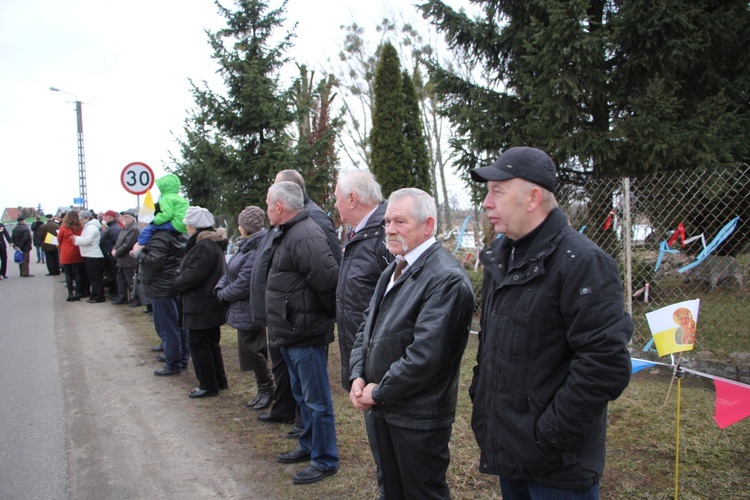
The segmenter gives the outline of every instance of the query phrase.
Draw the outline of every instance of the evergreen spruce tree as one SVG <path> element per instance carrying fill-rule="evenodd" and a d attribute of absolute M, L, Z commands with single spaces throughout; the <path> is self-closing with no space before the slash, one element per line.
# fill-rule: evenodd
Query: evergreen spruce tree
<path fill-rule="evenodd" d="M 475 84 L 432 63 L 430 75 L 445 103 L 444 113 L 453 122 L 462 168 L 472 168 L 514 145 L 532 145 L 549 151 L 559 166 L 563 180 L 571 182 L 582 175 L 606 176 L 712 166 L 747 161 L 750 146 L 743 131 L 750 125 L 748 90 L 750 86 L 750 12 L 746 1 L 634 0 L 626 3 L 603 0 L 489 0 L 475 2 L 483 7 L 483 16 L 473 19 L 446 6 L 441 0 L 430 0 L 421 6 L 424 15 L 432 20 L 451 46 L 477 64 L 487 79 L 486 84 Z"/>
<path fill-rule="evenodd" d="M 227 27 L 207 35 L 226 87 L 224 94 L 193 84 L 192 89 L 197 109 L 192 115 L 199 121 L 186 123 L 185 138 L 180 141 L 182 157 L 172 169 L 181 179 L 190 200 L 195 203 L 199 200 L 212 211 L 236 214 L 248 205 L 264 206 L 267 189 L 273 182 L 276 172 L 294 164 L 294 145 L 288 131 L 295 120 L 289 91 L 280 85 L 278 71 L 287 62 L 284 55 L 290 46 L 292 34 L 287 32 L 277 43 L 274 31 L 282 26 L 286 2 L 278 9 L 270 10 L 265 2 L 258 0 L 235 0 L 236 11 L 225 8 L 217 1 L 216 6 L 227 21 Z"/>
<path fill-rule="evenodd" d="M 402 82 L 399 57 L 393 45 L 387 42 L 381 48 L 375 75 L 373 117 L 373 124 L 371 134 L 371 169 L 381 186 L 383 194 L 386 198 L 392 192 L 405 186 L 405 181 L 408 177 L 406 145 L 403 132 L 405 119 L 402 90 Z"/>

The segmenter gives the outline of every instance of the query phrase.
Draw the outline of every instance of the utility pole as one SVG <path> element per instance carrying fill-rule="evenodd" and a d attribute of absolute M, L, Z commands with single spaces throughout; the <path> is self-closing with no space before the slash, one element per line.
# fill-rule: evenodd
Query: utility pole
<path fill-rule="evenodd" d="M 77 138 L 78 160 L 79 188 L 79 197 L 81 201 L 80 208 L 89 208 L 88 203 L 86 177 L 84 142 L 82 115 L 82 102 L 78 100 L 76 95 L 68 92 L 63 91 L 55 87 L 50 87 L 50 91 L 60 92 L 74 96 L 75 100 L 77 123 Z"/>

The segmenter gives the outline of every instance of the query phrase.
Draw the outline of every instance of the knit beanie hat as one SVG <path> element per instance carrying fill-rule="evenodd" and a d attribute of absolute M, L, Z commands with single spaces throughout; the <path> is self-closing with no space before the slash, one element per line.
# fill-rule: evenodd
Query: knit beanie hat
<path fill-rule="evenodd" d="M 208 210 L 199 206 L 193 206 L 189 207 L 183 220 L 183 223 L 194 228 L 203 228 L 212 227 L 214 224 L 214 217 Z"/>
<path fill-rule="evenodd" d="M 265 215 L 263 210 L 256 206 L 248 206 L 238 215 L 238 223 L 249 235 L 257 232 L 263 228 L 264 218 Z"/>

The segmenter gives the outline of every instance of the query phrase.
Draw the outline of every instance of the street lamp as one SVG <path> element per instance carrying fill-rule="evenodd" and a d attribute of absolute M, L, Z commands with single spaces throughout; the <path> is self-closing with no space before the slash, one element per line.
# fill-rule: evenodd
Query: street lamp
<path fill-rule="evenodd" d="M 79 195 L 82 208 L 88 208 L 85 162 L 82 115 L 82 104 L 75 94 L 63 91 L 55 87 L 50 87 L 50 91 L 65 93 L 65 94 L 72 95 L 75 99 L 77 122 L 77 134 L 78 156 L 79 178 Z"/>

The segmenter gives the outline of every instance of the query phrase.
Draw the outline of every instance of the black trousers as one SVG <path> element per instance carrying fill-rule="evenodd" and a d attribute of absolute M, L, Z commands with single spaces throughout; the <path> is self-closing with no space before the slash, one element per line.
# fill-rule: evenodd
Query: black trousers
<path fill-rule="evenodd" d="M 429 499 L 450 499 L 450 492 L 445 478 L 450 459 L 448 444 L 451 436 L 452 426 L 438 429 L 426 430 L 409 429 L 392 425 L 386 422 L 385 418 L 375 417 L 373 420 L 382 472 L 385 497 L 389 500 L 398 500 L 410 498 Z"/>
<path fill-rule="evenodd" d="M 0 248 L 0 276 L 1 276 L 5 277 L 7 272 L 7 247 L 4 246 Z"/>
<path fill-rule="evenodd" d="M 199 389 L 211 391 L 228 387 L 228 383 L 224 367 L 220 344 L 221 334 L 219 326 L 207 329 L 189 329 L 188 334 L 190 355 L 192 356 L 196 376 L 199 382 Z"/>
<path fill-rule="evenodd" d="M 82 287 L 83 264 L 79 263 L 73 264 L 64 264 L 62 265 L 68 291 L 68 296 L 80 297 L 82 290 L 81 285 Z"/>
<path fill-rule="evenodd" d="M 91 294 L 90 299 L 100 301 L 105 301 L 103 280 L 104 264 L 104 258 L 96 258 L 84 257 L 86 271 L 91 288 Z"/>
<path fill-rule="evenodd" d="M 133 299 L 133 297 L 129 295 L 133 289 L 133 283 L 136 267 L 117 267 L 117 272 L 116 276 L 117 280 L 117 289 L 120 300 L 124 301 Z"/>
<path fill-rule="evenodd" d="M 109 255 L 104 255 L 104 286 L 110 286 L 110 296 L 114 297 L 119 295 L 118 291 L 117 272 L 117 259 Z"/>
<path fill-rule="evenodd" d="M 59 275 L 60 273 L 59 255 L 57 249 L 52 251 L 45 251 L 46 264 L 49 275 Z"/>
<path fill-rule="evenodd" d="M 297 407 L 297 403 L 292 392 L 288 368 L 279 348 L 269 344 L 269 351 L 272 362 L 272 371 L 276 386 L 275 401 L 270 411 L 271 415 L 287 421 L 295 420 L 295 425 L 299 427 L 303 427 L 301 413 Z"/>

